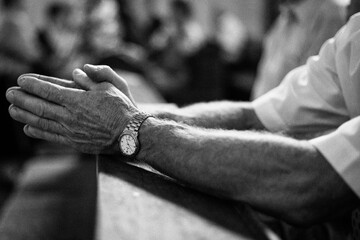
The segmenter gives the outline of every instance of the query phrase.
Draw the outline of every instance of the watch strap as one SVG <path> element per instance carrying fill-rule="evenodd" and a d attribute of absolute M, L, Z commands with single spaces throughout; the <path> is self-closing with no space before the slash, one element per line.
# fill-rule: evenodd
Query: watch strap
<path fill-rule="evenodd" d="M 142 124 L 147 118 L 152 117 L 153 117 L 152 115 L 147 113 L 141 112 L 137 114 L 130 120 L 130 121 L 127 125 L 125 129 L 137 134 L 138 134 L 140 128 Z"/>

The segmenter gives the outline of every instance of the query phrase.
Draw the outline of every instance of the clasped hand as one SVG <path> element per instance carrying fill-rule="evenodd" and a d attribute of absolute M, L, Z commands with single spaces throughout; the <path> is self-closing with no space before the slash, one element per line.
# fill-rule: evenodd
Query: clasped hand
<path fill-rule="evenodd" d="M 75 70 L 73 74 L 73 81 L 68 81 L 56 78 L 31 74 L 26 74 L 19 77 L 18 82 L 19 86 L 8 89 L 6 96 L 10 103 L 9 112 L 12 118 L 25 124 L 24 131 L 28 136 L 70 146 L 82 152 L 95 154 L 104 153 L 113 153 L 118 150 L 117 143 L 117 139 L 125 127 L 127 123 L 138 111 L 127 86 L 126 82 L 108 67 L 86 65 L 83 71 L 79 69 Z M 98 79 L 106 80 L 106 82 L 95 82 L 94 79 Z M 111 82 L 115 83 L 116 87 Z"/>

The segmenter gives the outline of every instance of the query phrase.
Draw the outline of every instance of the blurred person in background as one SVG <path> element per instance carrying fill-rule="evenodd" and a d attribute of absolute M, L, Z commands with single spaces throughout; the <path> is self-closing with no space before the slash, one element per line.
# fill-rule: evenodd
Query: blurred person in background
<path fill-rule="evenodd" d="M 121 21 L 119 15 L 123 6 L 118 3 L 121 1 L 111 0 L 100 0 L 91 11 L 89 23 L 89 37 L 88 41 L 89 45 L 88 57 L 88 62 L 103 65 L 103 64 L 108 65 L 116 69 L 120 69 L 138 73 L 143 73 L 143 66 L 146 62 L 144 49 L 138 44 L 132 42 L 126 41 L 126 34 L 124 26 L 125 23 Z"/>
<path fill-rule="evenodd" d="M 203 45 L 205 40 L 205 35 L 200 25 L 195 18 L 192 6 L 189 1 L 181 0 L 175 0 L 170 2 L 170 15 L 164 25 L 157 26 L 156 30 L 149 36 L 148 43 L 150 55 L 150 60 L 153 64 L 150 71 L 150 75 L 155 84 L 168 101 L 182 103 L 182 98 L 187 90 L 187 85 L 190 79 L 189 66 L 189 58 L 196 54 Z"/>
<path fill-rule="evenodd" d="M 143 42 L 146 48 L 150 53 L 149 53 L 151 56 L 152 44 L 155 44 L 154 41 L 153 37 L 162 32 L 165 31 L 164 26 L 165 28 L 166 17 L 161 15 L 159 12 L 159 1 L 157 0 L 148 0 L 144 2 L 144 6 L 146 10 L 147 20 L 144 26 L 143 31 Z"/>
<path fill-rule="evenodd" d="M 341 6 L 332 0 L 280 0 L 280 14 L 265 40 L 264 47 L 264 52 L 260 62 L 257 75 L 252 92 L 252 100 L 266 93 L 280 84 L 285 75 L 291 70 L 305 63 L 308 57 L 317 54 L 320 48 L 325 41 L 333 36 L 336 32 L 345 22 L 344 6 Z"/>
<path fill-rule="evenodd" d="M 214 41 L 220 46 L 222 53 L 220 57 L 222 60 L 224 69 L 222 78 L 223 96 L 225 99 L 232 100 L 249 100 L 251 91 L 262 49 L 261 42 L 249 33 L 248 29 L 242 21 L 239 16 L 229 11 L 216 8 L 214 16 L 215 25 L 214 34 Z"/>
<path fill-rule="evenodd" d="M 118 9 L 118 19 L 119 23 L 122 27 L 122 40 L 128 44 L 132 44 L 140 46 L 143 44 L 143 30 L 139 21 L 139 17 L 138 15 L 136 1 L 130 0 L 115 0 L 117 1 Z M 149 0 L 145 1 L 146 2 Z"/>
<path fill-rule="evenodd" d="M 10 84 L 14 84 L 17 76 L 25 72 L 31 71 L 35 63 L 38 62 L 40 55 L 36 41 L 36 28 L 33 24 L 28 15 L 25 3 L 23 0 L 1 0 L 2 8 L 1 7 L 0 37 L 0 73 L 5 75 L 12 76 L 14 81 Z"/>
<path fill-rule="evenodd" d="M 238 58 L 246 44 L 246 42 L 249 37 L 248 30 L 245 25 L 238 16 L 233 13 L 229 11 L 223 10 L 217 10 L 215 13 L 215 24 L 214 37 L 216 41 L 220 45 L 224 52 L 224 57 L 227 61 L 231 62 Z"/>
<path fill-rule="evenodd" d="M 189 2 L 182 0 L 174 0 L 171 4 L 171 13 L 173 17 L 172 21 L 173 25 L 171 31 L 173 31 L 170 37 L 171 44 L 173 44 L 173 49 L 179 52 L 179 54 L 185 55 L 189 55 L 193 53 L 200 48 L 204 40 L 204 33 L 200 25 L 195 18 L 194 10 L 192 6 Z"/>
<path fill-rule="evenodd" d="M 41 54 L 42 63 L 37 72 L 45 74 L 49 74 L 50 73 L 55 76 L 69 78 L 71 75 L 72 69 L 78 66 L 73 66 L 75 60 L 79 54 L 81 39 L 81 21 L 75 20 L 75 15 L 79 15 L 82 14 L 78 12 L 74 13 L 73 6 L 69 3 L 60 1 L 51 3 L 48 5 L 45 11 L 45 25 L 38 32 L 38 38 Z"/>
<path fill-rule="evenodd" d="M 120 47 L 121 41 L 119 37 L 120 35 L 121 27 L 118 23 L 117 18 L 117 3 L 112 0 L 100 0 L 94 8 L 90 14 L 90 29 L 89 40 L 92 58 L 96 59 L 100 59 L 104 56 L 112 54 L 119 51 Z"/>
<path fill-rule="evenodd" d="M 1 0 L 0 29 L 0 80 L 1 102 L 0 100 L 1 121 L 4 127 L 2 134 L 3 143 L 1 149 L 2 156 L 0 160 L 0 208 L 11 192 L 18 174 L 24 161 L 32 156 L 34 152 L 32 140 L 23 134 L 22 130 L 23 126 L 13 122 L 8 116 L 8 105 L 4 95 L 8 87 L 14 85 L 18 76 L 22 74 L 33 70 L 34 65 L 38 62 L 40 56 L 36 42 L 36 30 L 29 18 L 24 0 Z"/>

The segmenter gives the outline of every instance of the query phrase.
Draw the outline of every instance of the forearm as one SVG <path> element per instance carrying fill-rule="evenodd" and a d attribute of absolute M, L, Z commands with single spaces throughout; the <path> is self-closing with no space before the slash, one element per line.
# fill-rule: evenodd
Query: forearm
<path fill-rule="evenodd" d="M 247 132 L 199 129 L 170 122 L 149 119 L 145 124 L 140 133 L 140 140 L 142 147 L 139 158 L 158 170 L 199 190 L 219 196 L 248 203 L 256 208 L 289 221 L 314 221 L 328 216 L 328 208 L 343 209 L 339 204 L 346 204 L 349 199 L 344 199 L 340 196 L 349 196 L 347 187 L 317 151 L 307 141 L 298 141 L 284 137 L 254 132 Z M 328 186 L 337 186 L 336 189 Z"/>
<path fill-rule="evenodd" d="M 200 103 L 181 108 L 165 108 L 161 105 L 149 109 L 145 107 L 145 110 L 149 110 L 151 112 L 157 117 L 161 119 L 167 119 L 193 126 L 196 126 L 204 128 L 231 129 L 237 130 L 254 129 L 260 130 L 265 128 L 264 127 L 256 115 L 254 110 L 249 102 L 241 102 L 219 101 L 220 102 Z"/>

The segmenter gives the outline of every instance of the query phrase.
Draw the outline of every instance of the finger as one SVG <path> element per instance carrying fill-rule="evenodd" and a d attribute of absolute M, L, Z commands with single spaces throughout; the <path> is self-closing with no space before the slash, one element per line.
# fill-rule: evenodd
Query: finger
<path fill-rule="evenodd" d="M 24 90 L 29 93 L 37 96 L 44 99 L 60 105 L 64 105 L 71 102 L 74 98 L 78 92 L 83 91 L 79 89 L 68 88 L 48 82 L 40 80 L 37 78 L 30 76 L 24 76 L 18 79 L 18 85 Z"/>
<path fill-rule="evenodd" d="M 61 134 L 65 134 L 67 130 L 60 124 L 57 122 L 44 118 L 42 118 L 38 116 L 17 107 L 13 105 L 12 104 L 9 108 L 9 113 L 11 117 L 15 120 L 25 124 L 27 124 L 42 130 L 47 131 L 54 133 Z"/>
<path fill-rule="evenodd" d="M 24 74 L 19 77 L 19 78 L 26 77 L 32 77 L 37 78 L 44 81 L 48 82 L 65 87 L 69 88 L 73 88 L 77 89 L 81 88 L 73 81 L 64 79 L 53 77 L 42 75 L 31 73 L 27 73 L 29 74 Z"/>
<path fill-rule="evenodd" d="M 28 136 L 32 138 L 35 138 L 44 140 L 55 143 L 69 146 L 74 148 L 82 152 L 92 154 L 99 154 L 100 150 L 97 145 L 89 144 L 82 146 L 82 147 L 63 135 L 46 131 L 37 128 L 29 125 L 24 126 L 24 133 Z"/>
<path fill-rule="evenodd" d="M 86 74 L 86 73 L 79 69 L 75 69 L 73 72 L 73 79 L 75 83 L 79 85 L 79 86 L 85 90 L 89 90 L 93 88 L 95 86 L 95 82 L 90 79 Z"/>
<path fill-rule="evenodd" d="M 115 71 L 108 66 L 104 65 L 97 65 L 97 66 L 89 64 L 85 64 L 84 69 L 85 73 L 87 74 L 89 78 L 96 82 L 104 82 L 104 81 L 108 82 L 112 84 L 121 91 L 127 95 L 134 104 L 135 104 L 135 102 L 130 91 L 129 90 L 128 84 L 125 79 L 124 79 L 118 75 Z"/>
<path fill-rule="evenodd" d="M 42 130 L 35 127 L 29 126 L 31 125 L 26 125 L 24 128 L 24 133 L 28 136 L 32 138 L 35 138 L 44 140 L 55 143 L 71 146 L 71 144 L 69 140 L 63 136 L 58 134 Z"/>
<path fill-rule="evenodd" d="M 8 88 L 5 95 L 6 95 L 7 98 L 9 92 L 15 90 L 21 90 L 21 88 L 16 86 L 17 87 L 12 87 Z"/>
<path fill-rule="evenodd" d="M 45 101 L 35 96 L 28 94 L 19 88 L 18 90 L 14 89 L 8 91 L 6 96 L 8 101 L 17 107 L 32 113 L 40 117 L 56 120 L 60 120 L 64 118 L 68 114 L 67 110 L 63 107 L 50 102 Z"/>
<path fill-rule="evenodd" d="M 108 66 L 104 65 L 100 65 L 94 66 L 96 65 L 85 64 L 84 69 L 85 73 L 94 81 L 98 82 L 102 82 L 106 81 L 111 83 L 120 90 L 122 91 L 127 90 L 127 82 L 122 78 L 112 69 Z"/>

